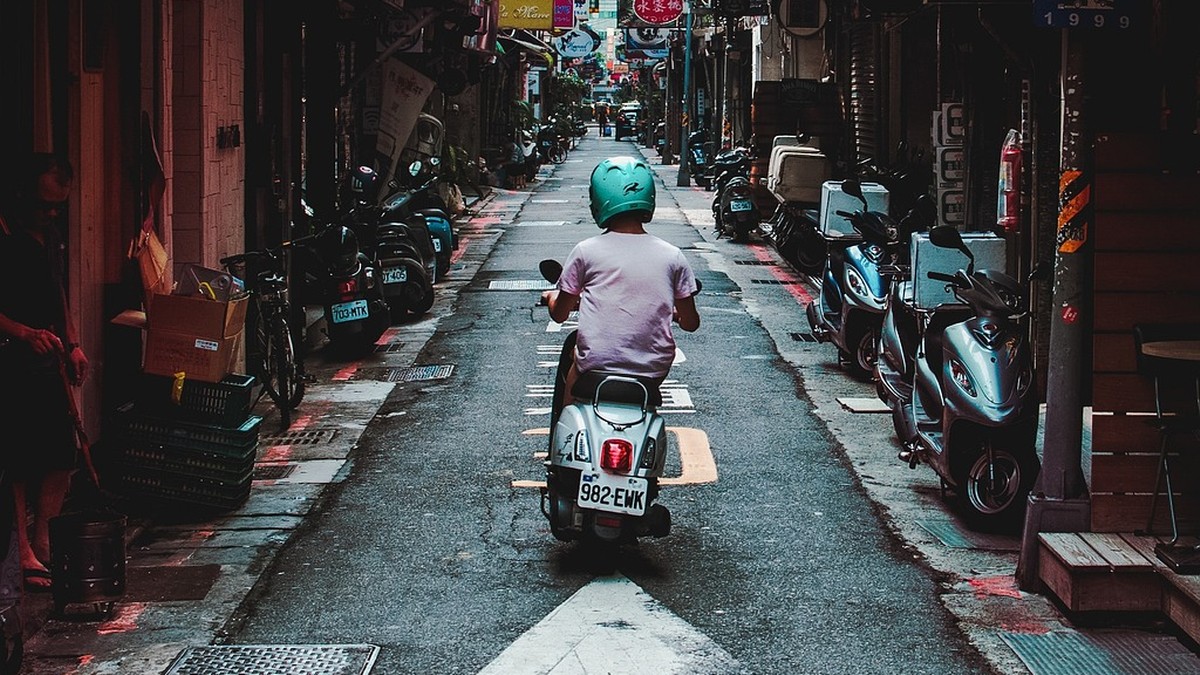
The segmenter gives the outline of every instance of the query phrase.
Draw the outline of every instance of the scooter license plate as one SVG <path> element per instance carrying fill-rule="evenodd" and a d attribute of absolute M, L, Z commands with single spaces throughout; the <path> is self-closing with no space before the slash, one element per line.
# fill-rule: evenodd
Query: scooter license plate
<path fill-rule="evenodd" d="M 432 238 L 431 240 L 433 248 L 436 253 L 442 253 L 442 243 L 440 239 L 436 238 Z"/>
<path fill-rule="evenodd" d="M 645 479 L 626 476 L 616 476 L 603 472 L 584 472 L 581 476 L 577 502 L 579 507 L 609 512 L 640 516 L 645 513 L 647 506 L 647 483 Z"/>
<path fill-rule="evenodd" d="M 741 212 L 753 210 L 754 206 L 750 200 L 738 199 L 730 201 L 730 210 L 733 212 Z"/>
<path fill-rule="evenodd" d="M 335 304 L 331 306 L 330 311 L 332 322 L 337 324 L 361 320 L 368 318 L 369 314 L 368 305 L 365 299 L 357 300 Z"/>
<path fill-rule="evenodd" d="M 407 281 L 407 269 L 404 267 L 399 267 L 395 268 L 385 268 L 383 271 L 383 284 L 390 284 L 403 283 Z"/>

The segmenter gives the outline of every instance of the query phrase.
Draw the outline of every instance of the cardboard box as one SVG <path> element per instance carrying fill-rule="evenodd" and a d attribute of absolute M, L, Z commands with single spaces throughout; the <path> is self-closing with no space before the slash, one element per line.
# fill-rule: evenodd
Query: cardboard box
<path fill-rule="evenodd" d="M 828 238 L 842 238 L 848 236 L 859 237 L 849 220 L 835 213 L 839 210 L 851 213 L 863 210 L 863 203 L 857 198 L 841 191 L 841 181 L 827 181 L 821 185 L 821 201 L 820 205 L 821 233 Z M 877 183 L 861 182 L 863 195 L 867 203 L 868 210 L 887 213 L 889 206 L 889 194 L 885 187 Z"/>
<path fill-rule="evenodd" d="M 189 334 L 213 340 L 217 340 L 239 334 L 244 328 L 249 296 L 223 302 L 196 296 L 170 295 L 158 294 L 154 299 L 147 317 L 149 330 Z"/>
<path fill-rule="evenodd" d="M 214 339 L 193 334 L 152 328 L 148 329 L 143 369 L 146 374 L 172 376 L 179 371 L 185 373 L 187 378 L 205 382 L 218 382 L 236 369 L 241 341 L 241 333 Z"/>
<path fill-rule="evenodd" d="M 961 304 L 951 291 L 947 290 L 947 282 L 928 279 L 927 272 L 934 271 L 952 275 L 960 269 L 966 269 L 969 259 L 957 249 L 941 248 L 933 245 L 926 232 L 912 234 L 910 248 L 914 306 L 923 309 L 933 309 L 942 304 Z M 991 233 L 974 232 L 961 234 L 963 241 L 974 257 L 974 268 L 1006 271 L 1006 240 Z"/>

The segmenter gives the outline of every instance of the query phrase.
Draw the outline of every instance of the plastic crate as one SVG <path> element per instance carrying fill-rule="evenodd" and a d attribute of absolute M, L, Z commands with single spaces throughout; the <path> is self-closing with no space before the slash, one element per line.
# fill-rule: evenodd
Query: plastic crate
<path fill-rule="evenodd" d="M 242 456 L 223 455 L 159 447 L 150 447 L 126 444 L 119 448 L 116 461 L 127 467 L 148 469 L 168 472 L 178 475 L 207 480 L 228 481 L 238 481 L 248 469 L 252 471 L 257 449 L 254 445 L 247 447 Z"/>
<path fill-rule="evenodd" d="M 175 403 L 172 398 L 174 378 L 147 374 L 142 377 L 136 402 L 141 412 L 171 419 L 229 427 L 238 427 L 249 417 L 252 401 L 252 393 L 257 380 L 254 376 L 241 374 L 230 374 L 216 384 L 188 378 L 184 380 L 179 402 Z"/>
<path fill-rule="evenodd" d="M 219 481 L 199 479 L 178 475 L 167 471 L 149 470 L 139 467 L 120 466 L 118 470 L 120 493 L 130 499 L 168 506 L 183 506 L 208 510 L 228 511 L 236 508 L 245 502 L 251 491 L 253 471 L 249 471 L 236 481 Z"/>
<path fill-rule="evenodd" d="M 117 410 L 124 443 L 131 446 L 146 448 L 162 448 L 175 451 L 188 451 L 230 458 L 244 458 L 248 448 L 256 447 L 262 418 L 250 414 L 238 427 L 228 427 L 180 421 L 142 414 L 134 404 L 126 404 Z"/>

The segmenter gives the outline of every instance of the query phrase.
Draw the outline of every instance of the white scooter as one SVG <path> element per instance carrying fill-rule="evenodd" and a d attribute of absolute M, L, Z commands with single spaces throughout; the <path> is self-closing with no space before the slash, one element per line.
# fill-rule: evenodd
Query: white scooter
<path fill-rule="evenodd" d="M 563 346 L 556 375 L 548 459 L 546 463 L 546 486 L 542 492 L 542 510 L 556 539 L 563 541 L 579 540 L 612 544 L 633 541 L 642 536 L 665 537 L 670 533 L 671 519 L 668 509 L 656 501 L 668 449 L 665 422 L 655 411 L 662 400 L 657 385 L 648 379 L 621 373 L 591 372 L 582 374 L 572 392 L 577 402 L 563 407 L 566 373 L 572 362 L 576 335 L 572 331 Z M 557 261 L 542 261 L 541 272 L 548 281 L 556 282 L 563 268 Z"/>

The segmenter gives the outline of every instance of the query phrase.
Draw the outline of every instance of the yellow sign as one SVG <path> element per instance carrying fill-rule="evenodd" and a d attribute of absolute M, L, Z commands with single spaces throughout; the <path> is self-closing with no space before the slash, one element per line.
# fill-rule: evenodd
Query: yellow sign
<path fill-rule="evenodd" d="M 499 27 L 544 30 L 549 30 L 553 28 L 553 0 L 500 0 L 500 11 L 498 23 Z"/>

